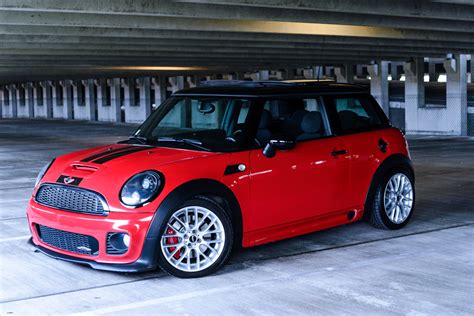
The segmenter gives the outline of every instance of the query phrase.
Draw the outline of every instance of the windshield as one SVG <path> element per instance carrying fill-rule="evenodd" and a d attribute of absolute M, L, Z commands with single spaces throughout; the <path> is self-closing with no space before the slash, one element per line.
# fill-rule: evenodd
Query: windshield
<path fill-rule="evenodd" d="M 134 138 L 153 145 L 184 148 L 197 150 L 220 151 L 232 151 L 240 148 L 243 140 L 248 132 L 248 121 L 251 101 L 247 99 L 227 97 L 200 97 L 172 97 L 159 107 L 140 127 L 134 134 Z"/>

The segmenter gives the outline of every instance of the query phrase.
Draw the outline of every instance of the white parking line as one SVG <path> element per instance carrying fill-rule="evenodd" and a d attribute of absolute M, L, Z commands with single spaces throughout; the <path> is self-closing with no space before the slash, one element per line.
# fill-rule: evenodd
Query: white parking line
<path fill-rule="evenodd" d="M 0 243 L 5 242 L 20 240 L 25 240 L 31 237 L 30 235 L 23 235 L 25 236 L 20 236 L 16 237 L 6 238 L 0 239 Z"/>
<path fill-rule="evenodd" d="M 277 281 L 289 280 L 289 276 L 285 275 L 273 277 L 251 284 L 235 284 L 223 286 L 207 290 L 202 290 L 168 296 L 132 303 L 101 308 L 89 311 L 72 314 L 72 316 L 88 316 L 108 314 L 115 314 L 121 312 L 133 310 L 159 304 L 185 300 L 208 295 L 215 295 L 222 292 L 242 290 L 244 288 L 251 288 L 265 285 Z"/>

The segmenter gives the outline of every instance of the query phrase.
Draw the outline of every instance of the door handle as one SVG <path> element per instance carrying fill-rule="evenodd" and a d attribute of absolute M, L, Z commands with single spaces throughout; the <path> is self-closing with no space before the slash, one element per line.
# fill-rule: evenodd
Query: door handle
<path fill-rule="evenodd" d="M 333 157 L 334 156 L 344 155 L 348 153 L 348 151 L 344 149 L 345 150 L 336 150 L 331 153 Z"/>

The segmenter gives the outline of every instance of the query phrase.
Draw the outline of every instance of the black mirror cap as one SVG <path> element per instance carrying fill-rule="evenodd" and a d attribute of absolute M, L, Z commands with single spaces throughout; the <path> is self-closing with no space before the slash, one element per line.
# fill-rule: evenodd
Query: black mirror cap
<path fill-rule="evenodd" d="M 276 137 L 271 139 L 270 139 L 268 143 L 266 145 L 263 150 L 263 155 L 267 157 L 267 158 L 271 158 L 275 156 L 276 154 L 276 148 L 280 150 L 289 150 L 295 147 L 297 142 L 293 139 L 286 137 Z"/>
<path fill-rule="evenodd" d="M 274 147 L 269 143 L 264 147 L 262 154 L 263 152 L 263 154 L 265 157 L 270 158 L 274 157 L 276 155 L 276 151 Z"/>

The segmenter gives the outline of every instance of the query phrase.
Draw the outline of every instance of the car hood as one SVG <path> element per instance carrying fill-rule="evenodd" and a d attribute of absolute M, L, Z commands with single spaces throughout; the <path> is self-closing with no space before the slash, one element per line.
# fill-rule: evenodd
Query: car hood
<path fill-rule="evenodd" d="M 131 177 L 140 172 L 147 170 L 153 170 L 160 171 L 167 168 L 163 166 L 186 160 L 201 158 L 220 154 L 207 152 L 164 147 L 157 147 L 140 145 L 114 144 L 75 152 L 57 157 L 44 177 L 41 182 L 57 183 L 76 186 L 94 190 L 105 193 L 109 191 L 112 192 L 118 192 L 123 184 Z M 68 183 L 71 178 L 76 179 L 72 182 Z"/>
<path fill-rule="evenodd" d="M 155 169 L 162 165 L 190 159 L 198 158 L 217 154 L 208 152 L 182 149 L 165 147 L 159 147 L 143 145 L 113 144 L 71 153 L 57 158 L 54 165 L 61 165 L 66 171 L 70 166 L 75 170 L 88 170 L 117 169 L 122 171 L 131 170 Z"/>

